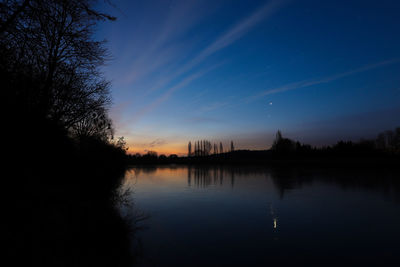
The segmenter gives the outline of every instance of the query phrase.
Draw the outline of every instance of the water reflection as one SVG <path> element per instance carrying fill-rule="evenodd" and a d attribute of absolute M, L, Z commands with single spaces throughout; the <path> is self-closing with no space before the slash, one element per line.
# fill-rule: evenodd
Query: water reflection
<path fill-rule="evenodd" d="M 273 222 L 273 228 L 276 229 L 277 229 L 277 227 L 278 217 L 277 217 L 273 208 L 273 206 L 271 203 L 270 208 L 270 214 L 272 218 Z"/>
<path fill-rule="evenodd" d="M 327 259 L 334 265 L 354 264 L 359 265 L 382 265 L 381 259 L 400 263 L 400 249 L 397 245 L 400 235 L 400 177 L 398 171 L 385 170 L 286 168 L 236 167 L 206 166 L 180 166 L 156 168 L 135 168 L 126 174 L 125 185 L 133 187 L 135 204 L 152 217 L 146 222 L 148 229 L 140 234 L 146 261 L 155 266 L 254 265 L 266 265 L 273 264 L 286 265 L 323 264 Z"/>
<path fill-rule="evenodd" d="M 310 186 L 316 181 L 328 184 L 333 184 L 340 187 L 344 190 L 353 190 L 362 189 L 378 191 L 396 200 L 400 189 L 400 176 L 398 171 L 390 170 L 371 169 L 367 170 L 353 169 L 331 169 L 299 168 L 283 168 L 239 167 L 215 166 L 190 166 L 186 168 L 187 170 L 187 184 L 189 187 L 194 186 L 200 188 L 205 188 L 211 186 L 224 185 L 224 176 L 232 189 L 235 185 L 235 176 L 262 176 L 273 181 L 275 187 L 279 192 L 280 197 L 283 198 L 286 192 L 305 186 Z M 150 173 L 150 170 L 143 169 L 142 172 Z M 156 171 L 153 166 L 152 172 Z"/>
<path fill-rule="evenodd" d="M 205 188 L 211 185 L 218 185 L 222 186 L 224 179 L 224 168 L 215 166 L 211 167 L 192 167 L 190 166 L 187 168 L 188 186 L 192 186 L 192 179 L 195 187 Z M 225 175 L 229 177 L 231 187 L 233 187 L 235 179 L 235 174 L 233 170 L 225 171 Z"/>

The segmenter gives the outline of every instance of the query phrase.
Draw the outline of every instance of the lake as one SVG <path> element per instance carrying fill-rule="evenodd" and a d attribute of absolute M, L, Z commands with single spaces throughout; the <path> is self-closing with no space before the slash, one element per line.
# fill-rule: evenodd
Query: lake
<path fill-rule="evenodd" d="M 380 169 L 364 170 L 357 169 L 264 167 L 174 166 L 160 166 L 158 167 L 133 167 L 127 171 L 121 189 L 129 192 L 128 198 L 131 205 L 121 207 L 121 213 L 126 214 L 138 209 L 150 216 L 140 224 L 145 228 L 135 235 L 133 242 L 142 255 L 139 266 L 238 266 L 295 265 L 336 266 L 340 265 L 367 266 L 400 266 L 400 177 L 397 171 Z"/>

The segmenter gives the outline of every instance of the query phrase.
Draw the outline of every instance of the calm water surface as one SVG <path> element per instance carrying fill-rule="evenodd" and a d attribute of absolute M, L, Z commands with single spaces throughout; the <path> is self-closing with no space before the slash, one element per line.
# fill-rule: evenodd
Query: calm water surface
<path fill-rule="evenodd" d="M 290 265 L 341 266 L 345 265 L 360 266 L 400 266 L 400 178 L 397 172 L 386 170 L 360 170 L 264 168 L 247 167 L 243 168 L 211 167 L 183 167 L 163 167 L 133 168 L 127 171 L 123 188 L 131 190 L 129 197 L 135 208 L 141 210 L 151 217 L 141 224 L 146 227 L 136 238 L 135 242 L 140 244 L 143 253 L 142 266 L 226 266 L 239 265 L 243 266 Z M 121 211 L 129 213 L 132 207 L 126 207 Z"/>

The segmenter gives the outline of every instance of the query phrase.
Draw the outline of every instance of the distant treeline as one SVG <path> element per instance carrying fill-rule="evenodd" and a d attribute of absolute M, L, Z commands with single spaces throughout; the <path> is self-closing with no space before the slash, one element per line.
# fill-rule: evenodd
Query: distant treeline
<path fill-rule="evenodd" d="M 357 142 L 349 141 L 340 141 L 332 146 L 319 147 L 320 148 L 305 144 L 283 137 L 280 131 L 277 132 L 276 137 L 271 148 L 274 154 L 278 156 L 317 154 L 349 156 L 357 156 L 380 155 L 400 155 L 400 127 L 398 127 L 394 130 L 389 130 L 378 134 L 377 138 L 368 140 L 369 139 L 363 139 Z"/>
<path fill-rule="evenodd" d="M 379 134 L 376 139 L 366 140 L 361 140 L 357 142 L 349 141 L 340 141 L 334 145 L 322 147 L 316 147 L 283 137 L 282 133 L 278 131 L 274 141 L 270 149 L 266 150 L 234 150 L 233 141 L 231 141 L 231 149 L 227 152 L 223 152 L 222 142 L 220 145 L 220 150 L 215 149 L 211 150 L 212 147 L 217 148 L 215 143 L 213 147 L 209 141 L 195 141 L 194 152 L 190 141 L 188 145 L 188 156 L 180 157 L 174 154 L 169 156 L 159 155 L 154 151 L 150 151 L 144 155 L 137 154 L 128 156 L 129 162 L 134 164 L 149 163 L 181 163 L 185 164 L 198 163 L 216 164 L 223 163 L 243 163 L 254 164 L 277 163 L 302 162 L 306 161 L 311 162 L 336 162 L 340 161 L 352 163 L 353 162 L 391 163 L 400 159 L 400 126 L 394 130 L 390 130 Z"/>
<path fill-rule="evenodd" d="M 220 154 L 224 153 L 224 150 L 222 142 L 219 143 L 219 147 L 216 143 L 212 144 L 210 141 L 206 140 L 199 140 L 194 142 L 194 150 L 191 149 L 193 149 L 191 141 L 189 141 L 188 146 L 188 157 L 197 156 L 207 156 L 213 154 Z M 233 141 L 231 141 L 230 146 L 230 152 L 234 152 L 234 146 Z"/>

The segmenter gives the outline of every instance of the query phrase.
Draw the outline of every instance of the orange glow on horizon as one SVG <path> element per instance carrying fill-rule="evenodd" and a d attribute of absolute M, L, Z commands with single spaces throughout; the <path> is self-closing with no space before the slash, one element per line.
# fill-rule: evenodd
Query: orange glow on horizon
<path fill-rule="evenodd" d="M 128 145 L 129 148 L 127 152 L 132 155 L 138 153 L 142 155 L 146 154 L 149 151 L 153 151 L 157 152 L 158 155 L 163 155 L 161 154 L 168 156 L 172 154 L 175 154 L 179 156 L 186 156 L 187 154 L 187 144 L 176 143 L 174 144 L 167 144 L 160 146 L 147 148 L 141 147 L 137 145 L 135 146 L 134 144 Z"/>

